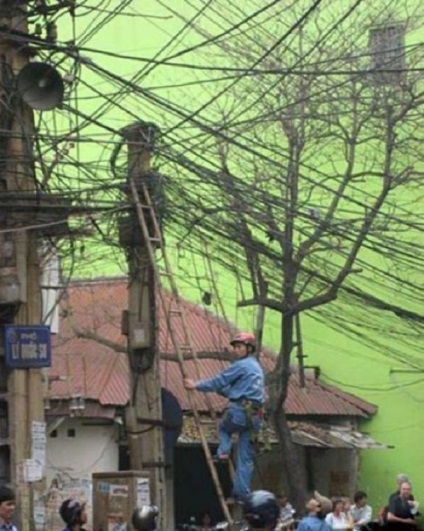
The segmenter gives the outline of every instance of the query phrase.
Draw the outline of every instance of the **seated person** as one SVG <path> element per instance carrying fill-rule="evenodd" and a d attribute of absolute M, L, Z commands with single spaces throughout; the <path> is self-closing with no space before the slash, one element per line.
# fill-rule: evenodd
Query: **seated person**
<path fill-rule="evenodd" d="M 357 491 L 354 496 L 354 503 L 350 510 L 350 513 L 353 519 L 354 525 L 354 529 L 357 531 L 364 525 L 368 524 L 371 520 L 372 516 L 372 511 L 371 507 L 367 503 L 367 494 L 362 491 Z"/>
<path fill-rule="evenodd" d="M 411 531 L 415 530 L 417 524 L 415 518 L 417 511 L 417 502 L 411 499 L 411 486 L 409 482 L 403 482 L 400 486 L 399 494 L 390 497 L 387 518 L 388 526 L 391 531 Z"/>
<path fill-rule="evenodd" d="M 333 531 L 342 531 L 350 529 L 351 523 L 350 518 L 348 518 L 344 510 L 344 503 L 342 499 L 338 499 L 333 502 L 333 511 L 326 516 L 325 520 L 327 524 L 331 527 Z"/>

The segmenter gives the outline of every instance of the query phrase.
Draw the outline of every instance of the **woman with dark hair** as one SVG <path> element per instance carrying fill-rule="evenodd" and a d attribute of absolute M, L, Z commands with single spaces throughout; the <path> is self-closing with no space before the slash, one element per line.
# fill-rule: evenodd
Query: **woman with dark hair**
<path fill-rule="evenodd" d="M 344 503 L 342 499 L 338 499 L 333 502 L 333 511 L 326 516 L 325 521 L 329 524 L 333 531 L 344 531 L 351 528 L 351 523 L 346 514 L 344 508 Z"/>

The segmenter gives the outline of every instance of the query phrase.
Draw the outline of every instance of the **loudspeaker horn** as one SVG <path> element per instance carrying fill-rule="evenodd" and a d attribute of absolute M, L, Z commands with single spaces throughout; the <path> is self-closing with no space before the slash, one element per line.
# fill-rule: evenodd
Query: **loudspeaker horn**
<path fill-rule="evenodd" d="M 46 63 L 38 62 L 33 62 L 25 66 L 19 73 L 17 79 L 17 89 L 24 101 L 32 108 L 36 110 L 49 110 L 53 109 L 62 103 L 64 94 L 64 84 L 62 78 L 56 69 Z"/>

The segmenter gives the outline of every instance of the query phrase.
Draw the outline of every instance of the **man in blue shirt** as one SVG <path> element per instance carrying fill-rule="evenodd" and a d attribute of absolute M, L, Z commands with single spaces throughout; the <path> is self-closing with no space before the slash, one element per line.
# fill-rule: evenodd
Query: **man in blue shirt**
<path fill-rule="evenodd" d="M 184 383 L 187 390 L 197 390 L 201 392 L 214 392 L 229 398 L 229 403 L 221 421 L 219 431 L 219 445 L 216 457 L 217 461 L 225 461 L 229 459 L 231 448 L 231 435 L 237 433 L 239 437 L 235 479 L 233 487 L 232 496 L 236 501 L 245 497 L 250 491 L 250 484 L 254 463 L 254 447 L 252 438 L 260 429 L 262 421 L 262 409 L 264 398 L 264 373 L 254 354 L 256 346 L 254 335 L 247 333 L 238 333 L 231 342 L 236 359 L 231 365 L 214 377 L 206 380 L 195 381 L 190 378 L 185 378 Z"/>
<path fill-rule="evenodd" d="M 297 531 L 332 531 L 331 526 L 322 519 L 323 513 L 321 502 L 314 498 L 308 502 L 306 506 L 307 516 L 301 519 L 297 527 Z"/>
<path fill-rule="evenodd" d="M 0 531 L 17 531 L 16 526 L 12 522 L 12 518 L 16 507 L 15 494 L 13 490 L 8 487 L 4 485 L 0 485 Z"/>

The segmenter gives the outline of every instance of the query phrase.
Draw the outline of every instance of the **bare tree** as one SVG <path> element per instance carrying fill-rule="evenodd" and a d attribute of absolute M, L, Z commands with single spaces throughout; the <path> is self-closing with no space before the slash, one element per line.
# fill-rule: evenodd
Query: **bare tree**
<path fill-rule="evenodd" d="M 377 309 L 394 311 L 404 318 L 408 310 L 401 304 L 390 302 L 367 285 L 366 276 L 370 270 L 381 279 L 387 274 L 394 283 L 403 284 L 404 275 L 393 267 L 402 261 L 402 253 L 413 250 L 405 231 L 422 231 L 414 222 L 413 210 L 399 206 L 422 179 L 419 128 L 423 121 L 423 93 L 420 85 L 422 52 L 416 47 L 405 48 L 405 36 L 422 22 L 422 10 L 394 12 L 384 0 L 372 8 L 353 1 L 349 8 L 317 9 L 305 19 L 306 3 L 295 2 L 288 17 L 280 21 L 289 11 L 279 6 L 274 12 L 274 20 L 217 44 L 216 57 L 237 68 L 240 78 L 217 100 L 211 93 L 216 120 L 213 126 L 204 125 L 205 139 L 201 150 L 193 148 L 188 154 L 164 148 L 163 156 L 175 162 L 174 172 L 199 176 L 199 187 L 179 187 L 179 209 L 174 216 L 180 236 L 201 240 L 213 236 L 215 244 L 212 256 L 228 269 L 242 263 L 251 287 L 251 298 L 239 301 L 239 306 L 253 305 L 281 313 L 281 338 L 279 354 L 270 393 L 270 410 L 285 458 L 291 494 L 297 507 L 303 506 L 306 493 L 305 478 L 292 443 L 284 412 L 295 340 L 295 320 L 298 315 L 335 301 L 340 292 Z M 237 10 L 220 3 L 216 8 L 223 18 L 231 19 Z M 210 36 L 200 21 L 195 27 L 202 36 Z M 412 282 L 409 295 L 417 296 L 419 284 Z M 275 47 L 276 34 L 287 37 Z M 418 311 L 407 317 L 423 321 Z M 385 268 L 381 260 L 394 265 Z"/>
<path fill-rule="evenodd" d="M 169 196 L 164 215 L 166 236 L 203 254 L 207 240 L 209 257 L 224 268 L 237 273 L 252 292 L 238 303 L 281 314 L 280 350 L 272 386 L 270 408 L 287 463 L 288 477 L 294 501 L 301 508 L 305 487 L 284 414 L 295 339 L 294 320 L 305 312 L 367 343 L 371 318 L 384 331 L 391 327 L 384 322 L 422 325 L 423 284 L 421 271 L 423 260 L 422 221 L 416 213 L 422 194 L 422 47 L 404 39 L 422 26 L 424 6 L 415 0 L 406 0 L 396 7 L 390 0 L 337 2 L 294 0 L 288 2 L 253 0 L 242 2 L 186 0 L 184 13 L 176 11 L 173 0 L 157 2 L 171 15 L 183 19 L 184 28 L 202 39 L 177 52 L 166 50 L 129 80 L 103 66 L 98 56 L 78 55 L 73 46 L 60 48 L 69 59 L 59 65 L 65 75 L 72 66 L 83 72 L 76 77 L 88 96 L 75 105 L 72 99 L 62 112 L 73 116 L 65 135 L 41 116 L 37 128 L 46 132 L 36 140 L 37 189 L 63 192 L 83 219 L 74 223 L 76 237 L 65 244 L 71 266 L 89 263 L 92 271 L 115 251 L 116 261 L 122 261 L 122 250 L 116 242 L 116 217 L 131 207 L 123 191 L 126 169 L 118 128 L 140 118 L 162 123 L 163 138 L 157 161 Z M 199 82 L 195 99 L 190 88 L 174 88 L 168 99 L 145 87 L 154 68 L 180 68 L 186 58 L 189 83 Z M 416 366 L 419 359 L 392 349 L 386 354 Z M 402 340 L 412 352 L 417 349 L 408 327 Z M 96 329 L 77 332 L 98 341 Z M 89 246 L 79 241 L 80 232 L 90 233 Z M 113 97 L 103 90 L 104 81 L 114 86 Z M 80 148 L 85 144 L 97 146 L 100 153 Z M 50 62 L 49 46 L 39 57 Z M 84 32 L 74 47 L 84 46 Z M 358 315 L 352 316 L 350 306 L 359 307 Z M 88 82 L 84 76 L 88 68 L 92 76 Z M 386 349 L 383 340 L 376 347 Z"/>

